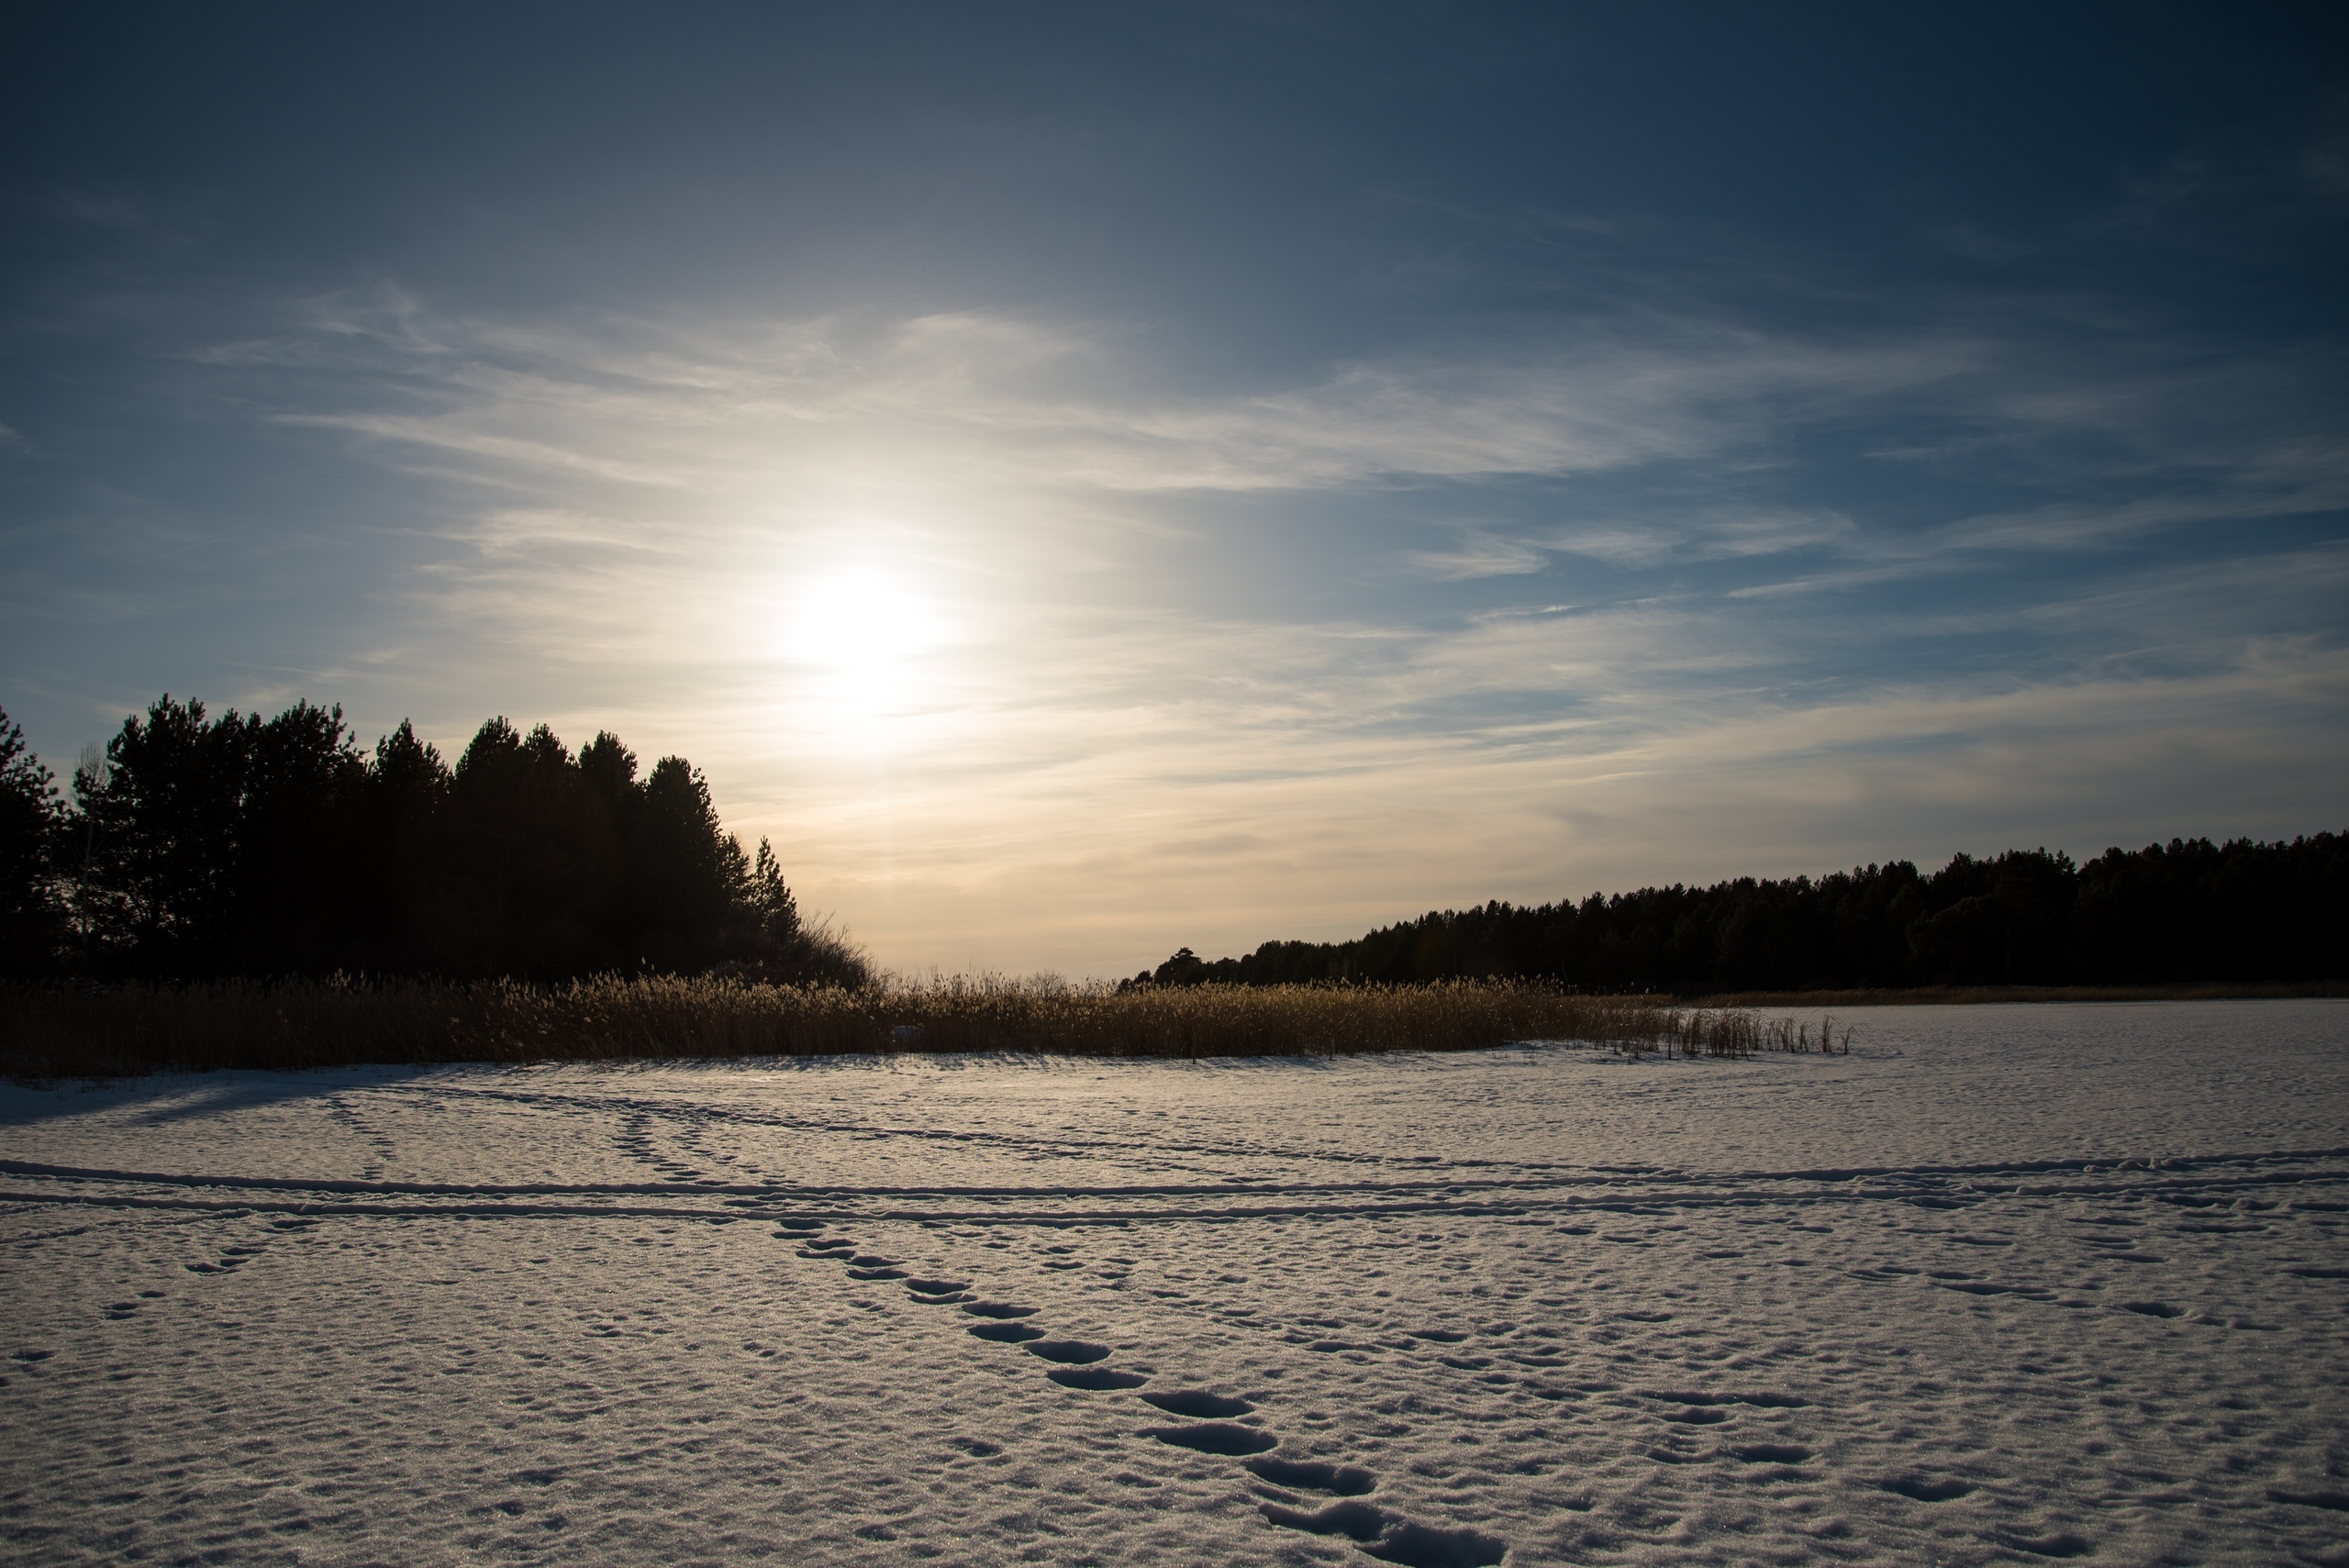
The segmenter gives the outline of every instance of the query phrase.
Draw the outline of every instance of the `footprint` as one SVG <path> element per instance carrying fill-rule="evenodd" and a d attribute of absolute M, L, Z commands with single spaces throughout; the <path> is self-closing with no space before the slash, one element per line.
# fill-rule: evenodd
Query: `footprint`
<path fill-rule="evenodd" d="M 900 1280 L 906 1277 L 904 1270 L 893 1267 L 858 1268 L 852 1267 L 847 1272 L 848 1277 L 858 1280 Z"/>
<path fill-rule="evenodd" d="M 1709 1407 L 1694 1407 L 1664 1414 L 1662 1418 L 1675 1423 L 1693 1425 L 1707 1425 L 1721 1423 L 1731 1419 L 1729 1411 Z"/>
<path fill-rule="evenodd" d="M 992 1318 L 1006 1319 L 1032 1316 L 1037 1309 L 1006 1303 L 983 1300 L 963 1304 L 961 1310 L 971 1315 Z"/>
<path fill-rule="evenodd" d="M 1002 1450 L 1000 1445 L 977 1438 L 958 1437 L 948 1440 L 949 1444 L 975 1457 L 988 1457 L 1000 1453 Z"/>
<path fill-rule="evenodd" d="M 1358 1496 L 1375 1489 L 1375 1480 L 1370 1472 L 1362 1468 L 1316 1461 L 1291 1461 L 1270 1456 L 1247 1460 L 1244 1467 L 1265 1482 L 1286 1488 L 1323 1491 L 1338 1496 Z"/>
<path fill-rule="evenodd" d="M 1045 1373 L 1050 1380 L 1063 1386 L 1086 1391 L 1107 1391 L 1140 1387 L 1149 1381 L 1147 1375 L 1106 1368 L 1107 1367 L 1058 1367 Z"/>
<path fill-rule="evenodd" d="M 1044 1330 L 1022 1324 L 999 1322 L 973 1325 L 966 1331 L 975 1338 L 996 1342 L 1017 1343 L 1044 1338 Z"/>
<path fill-rule="evenodd" d="M 1408 1568 L 1487 1568 L 1502 1562 L 1508 1550 L 1506 1541 L 1465 1528 L 1447 1529 L 1397 1521 L 1381 1541 L 1361 1547 L 1368 1556 Z"/>
<path fill-rule="evenodd" d="M 1407 1337 L 1413 1339 L 1450 1344 L 1463 1342 L 1470 1337 L 1464 1332 L 1446 1329 L 1407 1330 Z"/>
<path fill-rule="evenodd" d="M 1342 1534 L 1364 1543 L 1376 1540 L 1385 1532 L 1388 1520 L 1384 1511 L 1375 1506 L 1359 1502 L 1337 1502 L 1311 1513 L 1272 1504 L 1261 1504 L 1261 1510 L 1269 1524 L 1324 1535 Z"/>
<path fill-rule="evenodd" d="M 781 1219 L 774 1222 L 778 1226 L 777 1239 L 797 1239 L 793 1233 L 803 1233 L 822 1229 L 824 1221 L 811 1219 Z"/>
<path fill-rule="evenodd" d="M 1260 1429 L 1221 1421 L 1189 1426 L 1146 1428 L 1140 1434 L 1171 1445 L 1230 1458 L 1261 1453 L 1277 1445 L 1278 1438 Z"/>
<path fill-rule="evenodd" d="M 1728 1451 L 1740 1462 L 1787 1464 L 1800 1464 L 1811 1457 L 1810 1451 L 1798 1446 L 1765 1443 L 1756 1443 L 1731 1447 Z"/>
<path fill-rule="evenodd" d="M 2008 1534 L 2005 1538 L 2007 1544 L 2021 1551 L 2036 1555 L 2055 1558 L 2070 1558 L 2087 1555 L 2093 1551 L 2092 1543 L 2079 1535 L 2070 1532 L 2058 1532 L 2040 1537 Z"/>
<path fill-rule="evenodd" d="M 896 1268 L 899 1261 L 876 1255 L 857 1254 L 843 1260 L 852 1267 L 868 1269 Z"/>
<path fill-rule="evenodd" d="M 1083 1365 L 1106 1360 L 1112 1352 L 1109 1347 L 1081 1340 L 1041 1339 L 1023 1345 L 1028 1353 L 1059 1363 L 1073 1365 Z"/>
<path fill-rule="evenodd" d="M 941 1279 L 920 1278 L 907 1278 L 905 1286 L 910 1293 L 931 1296 L 948 1296 L 969 1289 L 968 1282 L 957 1282 Z"/>
<path fill-rule="evenodd" d="M 1254 1408 L 1247 1400 L 1196 1390 L 1146 1393 L 1141 1396 L 1145 1402 L 1169 1414 L 1194 1418 L 1220 1418 L 1248 1414 Z"/>
<path fill-rule="evenodd" d="M 1949 1478 L 1937 1479 L 1911 1474 L 1891 1478 L 1881 1483 L 1884 1489 L 1921 1502 L 1940 1502 L 1951 1500 L 1968 1495 L 1975 1489 L 1970 1484 Z"/>
<path fill-rule="evenodd" d="M 966 1292 L 956 1292 L 949 1294 L 926 1295 L 909 1292 L 909 1297 L 915 1304 L 930 1306 L 959 1304 L 972 1299 Z"/>
<path fill-rule="evenodd" d="M 2165 1303 L 2139 1301 L 2120 1303 L 2121 1310 L 2140 1315 L 2165 1319 L 2176 1318 L 2183 1315 L 2183 1309 Z"/>

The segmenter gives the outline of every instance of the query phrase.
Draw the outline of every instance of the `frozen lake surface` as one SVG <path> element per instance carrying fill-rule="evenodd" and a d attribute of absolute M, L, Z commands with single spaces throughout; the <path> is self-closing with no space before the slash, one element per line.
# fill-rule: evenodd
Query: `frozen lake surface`
<path fill-rule="evenodd" d="M 0 1094 L 0 1555 L 13 1562 L 1051 1563 L 1905 1562 L 2349 1562 L 2349 1003 L 2257 1002 L 1854 1010 L 1851 1056 L 1675 1062 L 1542 1047 L 1454 1056 L 1177 1063 L 918 1059 L 213 1075 Z"/>

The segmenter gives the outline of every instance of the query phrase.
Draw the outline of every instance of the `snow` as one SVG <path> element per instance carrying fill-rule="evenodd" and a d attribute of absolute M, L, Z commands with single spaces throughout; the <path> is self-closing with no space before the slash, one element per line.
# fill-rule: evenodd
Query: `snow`
<path fill-rule="evenodd" d="M 0 1550 L 11 1562 L 1095 1563 L 1842 1562 L 2349 1562 L 2349 1003 L 2260 1002 L 1852 1010 L 1852 1055 L 1665 1062 L 1556 1047 L 1436 1056 L 1194 1063 L 917 1058 L 213 1075 L 0 1093 Z"/>

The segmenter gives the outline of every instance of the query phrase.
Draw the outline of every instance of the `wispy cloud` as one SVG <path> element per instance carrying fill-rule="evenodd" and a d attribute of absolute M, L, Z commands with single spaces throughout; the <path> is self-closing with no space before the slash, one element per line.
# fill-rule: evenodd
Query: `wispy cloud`
<path fill-rule="evenodd" d="M 2349 509 L 2349 441 L 2305 439 L 2265 446 L 2221 463 L 2182 463 L 2157 493 L 2100 502 L 2061 501 L 2023 510 L 1982 514 L 1950 524 L 1942 537 L 1952 547 L 1978 550 L 2065 550 L 2108 547 L 2147 533 L 2174 528 L 2338 513 Z"/>
<path fill-rule="evenodd" d="M 1459 581 L 1486 577 L 1531 573 L 1543 569 L 1550 558 L 1545 552 L 1521 542 L 1470 530 L 1463 535 L 1456 548 L 1447 550 L 1416 550 L 1405 552 L 1404 560 L 1417 571 L 1440 581 Z"/>
<path fill-rule="evenodd" d="M 1574 340 L 1461 360 L 1346 365 L 1307 385 L 1187 395 L 1152 386 L 1145 362 L 1118 350 L 1130 335 L 1099 326 L 960 312 L 879 323 L 844 319 L 747 322 L 608 320 L 558 330 L 427 317 L 414 301 L 396 294 L 380 303 L 338 299 L 316 304 L 306 331 L 205 351 L 217 361 L 315 363 L 344 343 L 348 369 L 373 370 L 440 405 L 429 411 L 306 413 L 291 417 L 448 451 L 565 466 L 615 465 L 617 459 L 573 450 L 584 425 L 624 438 L 631 457 L 612 474 L 642 482 L 707 480 L 709 459 L 739 466 L 740 451 L 712 452 L 713 440 L 760 439 L 777 459 L 816 460 L 842 439 L 920 436 L 925 461 L 1121 491 L 1295 489 L 1403 477 L 1576 473 L 1707 453 L 1753 439 L 1754 425 L 1794 401 L 1847 404 L 1941 384 L 1978 365 L 1981 347 L 1959 341 L 1843 346 L 1717 331 L 1659 346 Z"/>

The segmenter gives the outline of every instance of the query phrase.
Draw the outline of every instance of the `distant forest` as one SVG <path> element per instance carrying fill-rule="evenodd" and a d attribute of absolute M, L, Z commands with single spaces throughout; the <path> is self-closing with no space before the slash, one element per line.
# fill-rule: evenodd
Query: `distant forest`
<path fill-rule="evenodd" d="M 1334 981 L 1414 982 L 1475 976 L 1546 979 L 1591 992 L 1729 993 L 1957 984 L 2029 985 L 2288 982 L 2349 978 L 2349 835 L 2328 833 L 2281 842 L 2176 840 L 2131 852 L 2115 848 L 2083 864 L 2042 849 L 1976 859 L 1962 853 L 1931 874 L 1906 861 L 1786 881 L 1741 878 L 1703 887 L 1675 885 L 1533 906 L 1499 903 L 1431 913 L 1341 942 L 1268 941 L 1245 957 L 1204 961 L 1186 949 L 1125 984 L 1273 984 Z"/>
<path fill-rule="evenodd" d="M 82 761 L 67 795 L 0 712 L 0 970 L 15 975 L 187 979 L 335 973 L 559 979 L 604 973 L 733 973 L 760 978 L 862 983 L 871 977 L 861 955 L 826 930 L 805 924 L 767 842 L 751 857 L 720 827 L 705 777 L 682 757 L 662 757 L 640 778 L 637 756 L 607 731 L 573 754 L 543 725 L 522 733 L 501 717 L 484 724 L 451 766 L 406 722 L 364 751 L 336 709 L 299 703 L 273 717 L 221 714 L 165 695 Z"/>
<path fill-rule="evenodd" d="M 720 827 L 705 777 L 682 757 L 663 757 L 640 775 L 636 755 L 607 731 L 573 754 L 543 724 L 526 732 L 493 717 L 451 765 L 406 722 L 364 750 L 337 709 L 300 703 L 270 718 L 164 696 L 83 758 L 67 793 L 0 712 L 0 972 L 17 977 L 188 979 L 336 973 L 551 980 L 597 973 L 711 973 L 862 984 L 873 977 L 863 954 L 802 917 L 768 843 L 750 854 Z M 1988 984 L 2033 985 L 2289 982 L 2349 978 L 2349 836 L 2327 832 L 2286 842 L 2176 840 L 2086 862 L 2041 850 L 1955 859 L 1929 874 L 1906 861 L 1811 877 L 1653 888 L 1570 902 L 1438 911 L 1342 942 L 1269 941 L 1244 957 L 1205 961 L 1186 948 L 1126 986 L 1529 978 L 1593 992 L 1699 993 Z"/>

